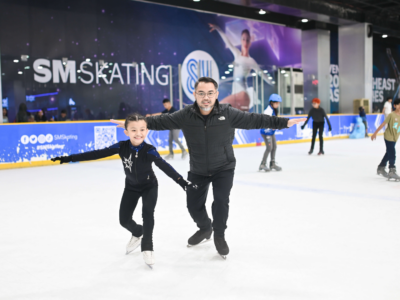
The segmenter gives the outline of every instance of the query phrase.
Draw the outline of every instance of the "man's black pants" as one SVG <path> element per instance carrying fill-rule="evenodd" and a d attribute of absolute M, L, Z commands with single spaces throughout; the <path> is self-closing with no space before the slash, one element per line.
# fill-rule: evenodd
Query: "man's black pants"
<path fill-rule="evenodd" d="M 198 189 L 189 189 L 187 192 L 187 207 L 192 218 L 200 230 L 208 230 L 212 227 L 216 236 L 224 236 L 229 212 L 229 198 L 231 189 L 233 185 L 234 169 L 226 170 L 210 176 L 205 176 L 194 174 L 189 172 L 187 180 L 198 186 Z M 209 187 L 212 182 L 214 200 L 212 206 L 213 223 L 212 223 L 207 213 L 205 205 L 209 188 Z"/>
<path fill-rule="evenodd" d="M 323 151 L 323 140 L 324 126 L 324 122 L 313 122 L 313 130 L 312 139 L 311 150 L 315 149 L 314 148 L 316 136 L 318 130 L 319 135 L 320 149 L 320 151 Z"/>
<path fill-rule="evenodd" d="M 146 189 L 141 192 L 136 192 L 131 190 L 125 189 L 121 201 L 119 215 L 120 224 L 125 228 L 132 233 L 133 236 L 139 237 L 143 235 L 141 246 L 141 251 L 153 251 L 153 244 L 152 237 L 154 225 L 154 212 L 157 201 L 158 191 L 158 186 L 151 187 L 153 188 Z M 142 201 L 143 203 L 142 208 L 143 226 L 136 223 L 132 218 L 132 216 L 136 207 L 140 197 L 142 197 Z"/>

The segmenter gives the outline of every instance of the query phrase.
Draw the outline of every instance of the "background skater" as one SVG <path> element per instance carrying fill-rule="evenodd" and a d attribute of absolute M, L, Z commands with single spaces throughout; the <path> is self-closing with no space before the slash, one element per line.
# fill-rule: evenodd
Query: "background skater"
<path fill-rule="evenodd" d="M 170 153 L 164 158 L 167 159 L 172 159 L 174 158 L 173 145 L 173 141 L 175 141 L 180 148 L 182 152 L 182 159 L 184 159 L 187 155 L 188 154 L 181 142 L 180 143 L 179 136 L 180 130 L 178 129 L 174 129 L 169 131 L 169 151 Z M 157 113 L 151 114 L 147 114 L 146 117 L 151 116 L 155 116 L 163 114 L 171 114 L 177 111 L 173 106 L 169 99 L 164 99 L 163 101 L 163 105 L 165 109 L 164 111 Z"/>
<path fill-rule="evenodd" d="M 260 171 L 264 170 L 264 171 L 268 172 L 271 170 L 281 171 L 283 169 L 277 165 L 275 161 L 275 157 L 277 146 L 275 134 L 276 129 L 261 129 L 260 132 L 264 140 L 266 147 L 263 157 L 262 161 L 259 168 Z M 282 101 L 281 97 L 277 94 L 272 94 L 269 99 L 269 106 L 265 109 L 264 114 L 271 116 L 278 116 L 278 107 Z M 267 160 L 270 153 L 271 155 L 270 168 L 267 167 Z"/>
<path fill-rule="evenodd" d="M 326 114 L 323 108 L 320 107 L 320 103 L 321 103 L 320 99 L 316 98 L 312 99 L 312 104 L 313 108 L 309 111 L 308 117 L 306 121 L 300 129 L 304 129 L 310 118 L 311 116 L 313 119 L 313 130 L 311 148 L 309 152 L 310 156 L 313 153 L 317 131 L 319 132 L 320 151 L 319 151 L 318 155 L 322 155 L 324 154 L 323 145 L 323 138 L 324 128 L 325 118 L 327 122 L 329 127 L 329 131 L 332 131 L 332 128 L 329 119 Z"/>

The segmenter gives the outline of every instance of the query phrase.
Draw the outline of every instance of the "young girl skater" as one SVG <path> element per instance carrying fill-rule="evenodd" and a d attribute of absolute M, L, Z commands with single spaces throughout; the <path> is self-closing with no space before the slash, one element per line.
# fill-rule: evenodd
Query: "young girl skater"
<path fill-rule="evenodd" d="M 126 255 L 135 250 L 140 244 L 145 262 L 151 269 L 155 262 L 152 237 L 154 222 L 154 210 L 156 205 L 158 192 L 158 184 L 157 179 L 152 169 L 153 162 L 166 174 L 170 177 L 185 190 L 192 186 L 166 162 L 161 158 L 159 154 L 153 146 L 144 142 L 148 133 L 147 124 L 144 116 L 135 113 L 128 116 L 125 121 L 125 133 L 129 138 L 128 140 L 119 142 L 104 149 L 66 156 L 52 158 L 52 162 L 59 161 L 61 164 L 71 162 L 94 160 L 118 154 L 121 158 L 126 176 L 125 183 L 125 187 L 120 206 L 119 216 L 120 224 L 129 231 L 131 232 L 132 236 L 126 248 Z M 133 213 L 140 197 L 142 197 L 143 207 L 143 226 L 136 223 L 132 218 Z"/>
<path fill-rule="evenodd" d="M 301 129 L 304 129 L 310 118 L 311 116 L 313 119 L 313 132 L 312 139 L 311 148 L 308 154 L 311 155 L 313 152 L 314 147 L 315 143 L 315 140 L 317 133 L 318 130 L 319 132 L 320 150 L 318 154 L 318 155 L 322 155 L 324 154 L 323 147 L 323 136 L 325 119 L 326 119 L 329 127 L 329 131 L 332 131 L 331 125 L 329 119 L 326 114 L 323 108 L 320 107 L 320 99 L 316 98 L 315 97 L 312 101 L 312 105 L 313 107 L 310 111 L 307 119 L 303 126 L 302 125 Z"/>
<path fill-rule="evenodd" d="M 275 164 L 275 155 L 277 146 L 275 134 L 276 130 L 272 129 L 261 129 L 260 132 L 263 138 L 266 145 L 266 149 L 264 153 L 262 161 L 259 168 L 259 171 L 264 171 L 268 172 L 272 170 L 280 171 L 283 169 Z M 269 106 L 265 109 L 264 114 L 271 116 L 277 116 L 278 112 L 277 110 L 279 106 L 282 101 L 281 97 L 277 94 L 272 94 L 269 99 Z M 271 155 L 270 168 L 267 167 L 267 159 L 270 153 Z"/>
<path fill-rule="evenodd" d="M 377 174 L 388 178 L 388 180 L 393 179 L 397 181 L 400 180 L 400 176 L 397 175 L 396 170 L 395 164 L 396 156 L 395 146 L 398 139 L 400 135 L 400 99 L 395 99 L 394 104 L 395 110 L 387 116 L 383 123 L 379 126 L 371 137 L 371 141 L 375 140 L 378 133 L 384 126 L 388 126 L 384 133 L 384 139 L 386 146 L 386 152 L 382 160 L 377 169 Z M 385 169 L 388 162 L 389 162 L 389 173 L 387 173 Z"/>

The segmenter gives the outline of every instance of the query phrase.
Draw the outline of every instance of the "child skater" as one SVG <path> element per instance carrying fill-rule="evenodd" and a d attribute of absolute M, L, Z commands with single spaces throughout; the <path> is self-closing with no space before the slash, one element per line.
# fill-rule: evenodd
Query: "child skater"
<path fill-rule="evenodd" d="M 329 127 L 329 131 L 331 131 L 332 130 L 330 122 L 323 108 L 320 107 L 320 103 L 321 103 L 320 99 L 316 98 L 315 97 L 312 101 L 312 105 L 313 107 L 310 111 L 307 119 L 303 126 L 302 125 L 301 129 L 304 129 L 310 118 L 311 116 L 313 119 L 313 132 L 312 139 L 311 148 L 308 154 L 311 155 L 313 152 L 314 147 L 315 143 L 315 140 L 317 133 L 318 130 L 319 132 L 320 150 L 318 154 L 318 155 L 322 155 L 324 154 L 323 147 L 323 139 L 324 125 L 325 121 L 324 118 L 326 119 Z"/>
<path fill-rule="evenodd" d="M 359 107 L 359 115 L 362 119 L 362 121 L 365 127 L 365 136 L 366 138 L 370 137 L 368 135 L 368 125 L 365 111 L 364 107 Z"/>
<path fill-rule="evenodd" d="M 132 236 L 126 248 L 126 255 L 135 250 L 140 244 L 145 262 L 151 269 L 155 262 L 152 237 L 154 222 L 154 210 L 156 205 L 158 192 L 158 182 L 152 168 L 153 162 L 166 174 L 170 177 L 185 190 L 190 187 L 195 188 L 190 184 L 167 163 L 161 157 L 154 147 L 144 141 L 148 133 L 147 124 L 144 116 L 134 112 L 134 114 L 128 115 L 125 121 L 125 133 L 129 138 L 128 140 L 119 142 L 104 149 L 66 156 L 52 158 L 52 162 L 59 161 L 61 164 L 71 162 L 94 160 L 118 154 L 121 158 L 126 176 L 125 183 L 125 187 L 120 206 L 119 216 L 120 224 L 129 231 L 131 232 Z M 132 218 L 133 213 L 140 197 L 142 197 L 143 207 L 143 226 L 136 223 Z"/>
<path fill-rule="evenodd" d="M 390 180 L 391 179 L 400 180 L 400 177 L 396 173 L 395 161 L 396 157 L 395 145 L 400 135 L 400 99 L 395 99 L 394 104 L 395 110 L 387 116 L 383 123 L 379 126 L 371 137 L 372 141 L 376 139 L 377 133 L 386 125 L 387 127 L 384 133 L 384 139 L 386 146 L 386 152 L 381 162 L 378 167 L 377 172 L 378 175 L 382 175 Z M 389 174 L 385 170 L 387 162 L 389 162 Z"/>
<path fill-rule="evenodd" d="M 272 129 L 261 129 L 260 132 L 263 138 L 266 145 L 266 149 L 264 153 L 262 161 L 259 168 L 259 172 L 263 170 L 267 172 L 271 170 L 281 171 L 283 169 L 277 165 L 276 166 L 275 159 L 275 155 L 277 146 L 275 134 L 276 130 Z M 265 109 L 264 114 L 271 116 L 278 116 L 278 110 L 277 110 L 279 106 L 282 101 L 281 97 L 277 94 L 272 94 L 269 99 L 269 106 Z M 267 159 L 270 153 L 271 155 L 270 168 L 267 167 Z"/>

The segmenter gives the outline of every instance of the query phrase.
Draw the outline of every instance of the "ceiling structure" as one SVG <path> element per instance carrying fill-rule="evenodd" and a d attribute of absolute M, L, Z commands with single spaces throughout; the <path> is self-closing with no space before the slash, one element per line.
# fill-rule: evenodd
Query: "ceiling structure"
<path fill-rule="evenodd" d="M 337 30 L 337 26 L 348 25 L 358 23 L 369 23 L 373 25 L 373 30 L 376 35 L 386 34 L 393 38 L 400 38 L 400 0 L 329 0 L 325 1 L 319 0 L 202 0 L 198 1 L 188 0 L 140 0 L 142 1 L 162 4 L 233 16 L 281 24 L 286 26 L 298 28 L 305 30 L 315 28 L 333 30 Z M 267 12 L 262 16 L 258 13 L 261 8 Z M 308 24 L 300 21 L 304 18 L 309 20 Z"/>

